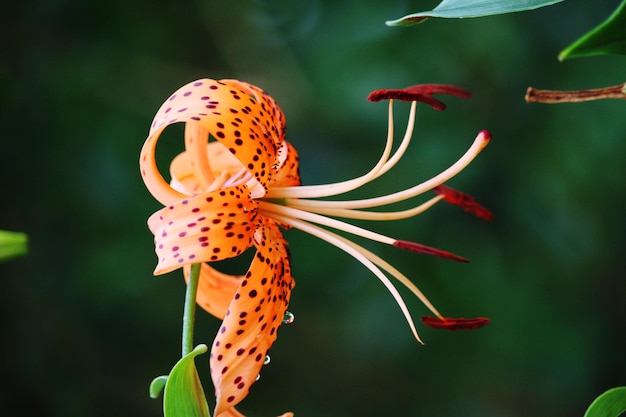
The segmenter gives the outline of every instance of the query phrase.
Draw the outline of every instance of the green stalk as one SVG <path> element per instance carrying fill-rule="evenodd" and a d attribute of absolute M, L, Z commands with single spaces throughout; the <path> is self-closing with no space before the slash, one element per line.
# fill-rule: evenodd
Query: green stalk
<path fill-rule="evenodd" d="M 187 285 L 184 308 L 183 317 L 182 342 L 182 357 L 184 357 L 193 350 L 193 336 L 195 319 L 196 303 L 196 297 L 200 273 L 201 264 L 193 264 L 191 267 L 189 279 Z"/>

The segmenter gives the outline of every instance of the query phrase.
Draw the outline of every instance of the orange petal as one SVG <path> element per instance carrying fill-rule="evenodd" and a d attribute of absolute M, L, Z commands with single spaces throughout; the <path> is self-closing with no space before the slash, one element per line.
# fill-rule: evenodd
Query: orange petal
<path fill-rule="evenodd" d="M 286 121 L 284 114 L 274 99 L 263 90 L 251 84 L 236 80 L 223 79 L 221 82 L 229 86 L 241 89 L 253 97 L 258 101 L 257 110 L 259 110 L 259 115 L 261 119 L 260 123 L 265 126 L 267 131 L 274 143 L 276 149 L 279 149 L 284 140 Z M 256 117 L 253 112 L 252 117 Z"/>
<path fill-rule="evenodd" d="M 287 245 L 277 225 L 272 220 L 265 220 L 263 225 L 256 230 L 254 240 L 257 251 L 248 271 L 229 307 L 225 318 L 212 347 L 210 362 L 212 379 L 215 387 L 217 400 L 215 414 L 217 415 L 243 400 L 260 372 L 267 354 L 277 335 L 277 331 L 284 317 L 294 283 L 291 272 Z"/>
<path fill-rule="evenodd" d="M 240 285 L 244 277 L 241 275 L 231 275 L 223 273 L 213 268 L 208 263 L 202 263 L 201 268 L 196 301 L 199 306 L 209 313 L 220 319 L 224 318 L 229 305 Z M 190 265 L 185 265 L 184 270 L 185 281 L 188 281 L 190 270 Z"/>
<path fill-rule="evenodd" d="M 272 177 L 272 168 L 276 163 L 277 150 L 284 139 L 284 117 L 281 110 L 272 99 L 261 90 L 246 83 L 233 80 L 218 81 L 207 79 L 202 79 L 187 84 L 172 94 L 168 100 L 161 106 L 153 121 L 149 136 L 144 145 L 140 159 L 140 166 L 143 179 L 151 193 L 164 205 L 168 205 L 175 201 L 176 194 L 167 184 L 157 169 L 155 158 L 156 143 L 163 130 L 171 124 L 181 122 L 196 125 L 194 129 L 186 131 L 186 148 L 191 154 L 200 184 L 206 181 L 208 163 L 204 147 L 209 138 L 201 136 L 209 134 L 223 144 L 254 176 L 265 188 Z"/>
<path fill-rule="evenodd" d="M 251 246 L 255 225 L 257 203 L 251 198 L 248 189 L 244 184 L 202 194 L 182 200 L 158 211 L 149 218 L 148 225 L 155 237 L 155 249 L 159 261 L 154 273 L 157 275 L 169 272 L 188 264 L 221 260 L 237 256 Z"/>

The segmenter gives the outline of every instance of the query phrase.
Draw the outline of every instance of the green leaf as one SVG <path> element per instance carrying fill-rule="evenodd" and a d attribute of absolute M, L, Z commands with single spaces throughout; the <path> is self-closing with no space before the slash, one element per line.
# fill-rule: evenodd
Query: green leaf
<path fill-rule="evenodd" d="M 559 60 L 563 60 L 568 58 L 588 56 L 604 54 L 626 54 L 626 0 L 623 0 L 616 10 L 611 15 L 608 19 L 584 35 L 562 51 L 559 55 Z"/>
<path fill-rule="evenodd" d="M 619 387 L 608 390 L 595 399 L 589 407 L 583 417 L 617 417 L 626 411 L 626 387 Z"/>
<path fill-rule="evenodd" d="M 561 2 L 562 0 L 460 0 L 443 0 L 439 5 L 432 10 L 408 15 L 396 20 L 387 21 L 385 25 L 392 26 L 408 26 L 417 24 L 431 17 L 450 18 L 463 18 L 478 17 L 516 12 L 531 10 Z"/>
<path fill-rule="evenodd" d="M 0 262 L 18 256 L 23 255 L 27 253 L 27 235 L 23 233 L 6 231 L 0 230 Z"/>
<path fill-rule="evenodd" d="M 152 399 L 155 399 L 159 397 L 165 386 L 168 378 L 165 374 L 165 376 L 160 376 L 155 378 L 151 383 L 149 389 L 149 394 Z"/>
<path fill-rule="evenodd" d="M 208 349 L 206 345 L 201 344 L 188 354 L 181 358 L 173 368 L 168 377 L 165 385 L 164 396 L 164 417 L 210 417 L 208 406 L 195 365 L 194 358 L 200 354 L 205 353 Z"/>

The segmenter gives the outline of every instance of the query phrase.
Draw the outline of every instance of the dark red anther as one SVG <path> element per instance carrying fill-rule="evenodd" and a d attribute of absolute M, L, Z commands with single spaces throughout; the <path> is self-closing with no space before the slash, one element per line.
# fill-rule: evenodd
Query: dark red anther
<path fill-rule="evenodd" d="M 443 196 L 445 201 L 454 205 L 456 205 L 464 209 L 465 211 L 485 220 L 490 221 L 494 218 L 491 212 L 483 206 L 478 203 L 472 196 L 444 185 L 439 185 L 433 189 L 434 192 Z"/>
<path fill-rule="evenodd" d="M 443 102 L 433 97 L 433 94 L 445 94 L 463 98 L 470 98 L 472 92 L 455 86 L 440 84 L 420 84 L 401 89 L 396 89 L 374 90 L 368 97 L 368 101 L 375 102 L 391 99 L 410 102 L 415 101 L 421 102 L 429 105 L 435 109 L 441 111 L 445 110 L 446 106 Z"/>
<path fill-rule="evenodd" d="M 441 318 L 429 316 L 423 316 L 421 319 L 424 324 L 432 328 L 445 329 L 451 331 L 471 329 L 477 329 L 487 325 L 490 323 L 490 319 L 485 317 L 469 318 Z"/>
<path fill-rule="evenodd" d="M 374 90 L 368 97 L 368 101 L 375 102 L 392 99 L 397 100 L 410 102 L 415 101 L 427 104 L 439 111 L 445 110 L 446 106 L 443 102 L 429 95 L 409 91 L 406 89 L 390 89 L 388 90 Z"/>
<path fill-rule="evenodd" d="M 392 245 L 396 247 L 414 252 L 419 253 L 430 255 L 462 262 L 469 262 L 469 260 L 453 253 L 445 251 L 414 242 L 407 241 L 401 240 L 396 240 Z"/>
<path fill-rule="evenodd" d="M 411 92 L 424 94 L 428 95 L 439 94 L 444 94 L 458 97 L 467 99 L 472 97 L 472 93 L 468 90 L 455 86 L 451 85 L 439 84 L 421 84 L 405 88 L 405 89 Z"/>

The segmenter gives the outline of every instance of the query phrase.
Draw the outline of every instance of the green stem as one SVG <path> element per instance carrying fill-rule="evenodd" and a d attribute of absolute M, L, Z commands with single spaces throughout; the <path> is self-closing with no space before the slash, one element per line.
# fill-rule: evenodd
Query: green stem
<path fill-rule="evenodd" d="M 187 285 L 184 308 L 183 317 L 182 344 L 182 357 L 184 357 L 193 350 L 193 335 L 195 318 L 196 304 L 196 297 L 200 273 L 201 264 L 193 264 L 191 267 L 189 279 Z"/>

